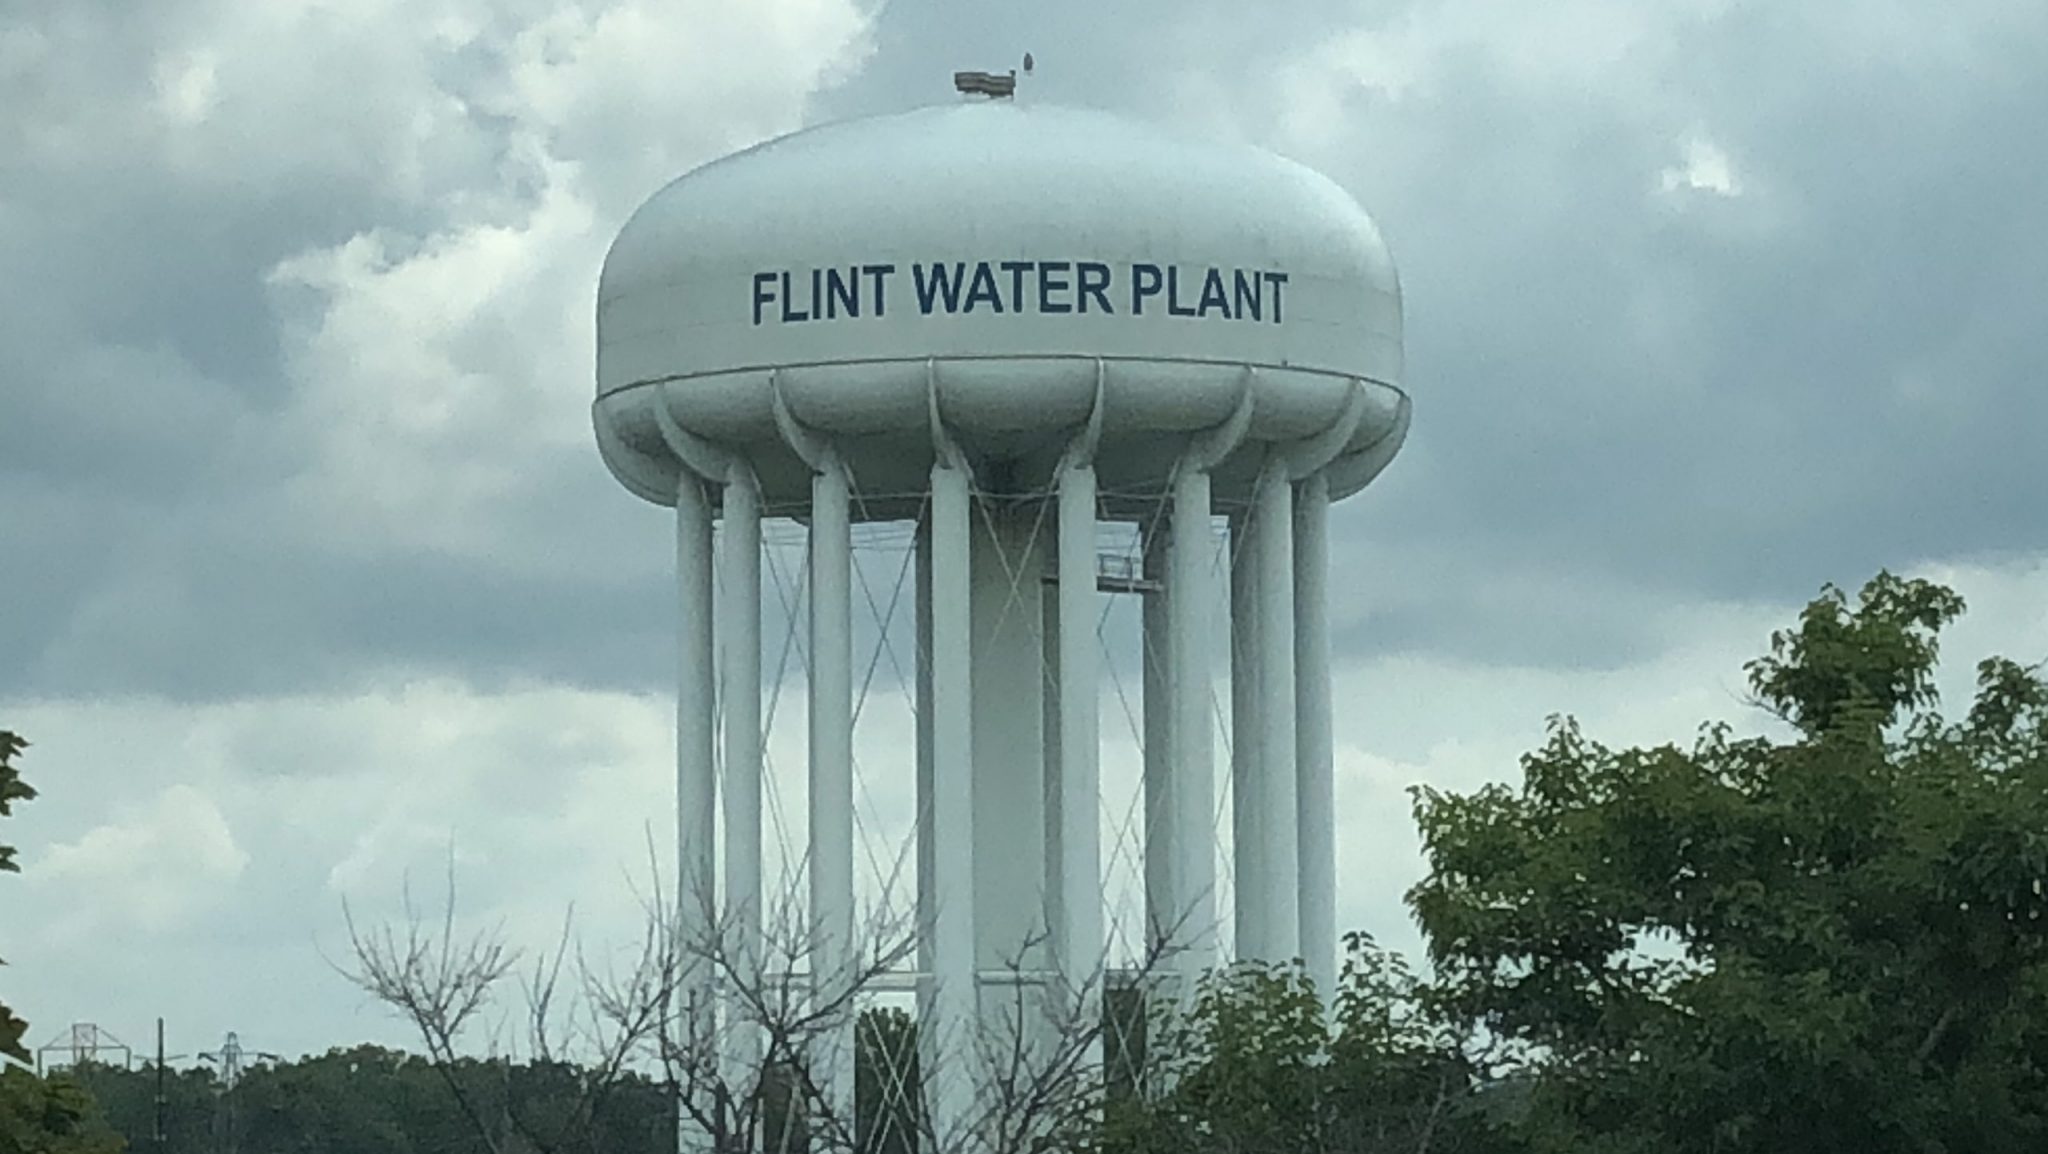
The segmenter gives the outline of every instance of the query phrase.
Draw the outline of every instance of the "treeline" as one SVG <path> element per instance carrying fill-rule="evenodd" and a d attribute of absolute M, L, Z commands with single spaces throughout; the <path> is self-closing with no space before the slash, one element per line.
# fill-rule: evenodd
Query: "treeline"
<path fill-rule="evenodd" d="M 570 1114 L 584 1099 L 580 1082 L 588 1072 L 560 1063 L 513 1063 L 459 1059 L 451 1070 L 478 1108 L 478 1118 L 466 1117 L 439 1070 L 419 1056 L 368 1045 L 253 1067 L 230 1090 L 209 1068 L 169 1069 L 161 1080 L 164 1154 L 220 1154 L 234 1149 L 252 1154 L 480 1154 L 534 1148 L 520 1130 L 537 1126 L 552 1135 L 571 1122 Z M 672 1100 L 660 1085 L 629 1072 L 614 1079 L 599 1116 L 586 1124 L 597 1128 L 601 1148 L 625 1154 L 673 1154 L 675 1143 Z M 159 1077 L 153 1068 L 130 1070 L 90 1063 L 67 1074 L 96 1099 L 107 1125 L 137 1153 L 156 1150 Z"/>

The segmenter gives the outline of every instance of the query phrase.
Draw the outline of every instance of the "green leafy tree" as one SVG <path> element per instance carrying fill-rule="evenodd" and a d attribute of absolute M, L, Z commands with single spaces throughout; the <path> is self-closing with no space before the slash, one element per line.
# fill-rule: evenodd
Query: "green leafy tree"
<path fill-rule="evenodd" d="M 36 791 L 25 783 L 12 761 L 27 747 L 27 742 L 11 731 L 0 730 L 0 818 L 11 816 L 13 807 L 16 803 L 35 799 Z M 4 1065 L 4 1058 L 11 1057 L 24 1063 L 31 1059 L 24 1042 L 26 1024 L 4 1002 L 0 1002 L 0 1065 Z M 17 851 L 14 846 L 0 842 L 0 872 L 20 872 L 15 859 Z"/>
<path fill-rule="evenodd" d="M 1205 977 L 1184 1013 L 1163 1005 L 1148 1023 L 1145 1089 L 1112 1096 L 1105 1111 L 1102 1154 L 1196 1154 L 1275 1151 L 1374 1154 L 1481 1151 L 1490 1139 L 1465 1039 L 1430 1007 L 1425 989 L 1398 954 L 1378 947 L 1364 934 L 1352 934 L 1330 1013 L 1299 966 L 1244 962 Z"/>
<path fill-rule="evenodd" d="M 66 1072 L 98 1101 L 110 1128 L 126 1140 L 130 1150 L 155 1151 L 158 1081 L 154 1067 L 134 1069 L 86 1061 Z M 209 1067 L 167 1068 L 163 1082 L 164 1154 L 212 1154 L 216 1148 L 215 1127 L 221 1085 Z"/>
<path fill-rule="evenodd" d="M 26 1023 L 5 1004 L 0 1002 L 0 1154 L 110 1154 L 122 1148 L 120 1140 L 106 1126 L 92 1097 L 68 1077 L 45 1078 L 9 1064 L 9 1059 L 26 1064 L 31 1057 L 24 1043 Z M 11 816 L 14 804 L 34 799 L 37 792 L 24 781 L 14 761 L 29 744 L 12 731 L 0 730 L 0 818 Z M 19 872 L 16 847 L 0 842 L 0 872 Z"/>
<path fill-rule="evenodd" d="M 589 1071 L 561 1063 L 522 1063 L 460 1058 L 446 1071 L 420 1055 L 366 1045 L 250 1068 L 230 1091 L 208 1068 L 166 1071 L 165 1154 L 213 1154 L 217 1150 L 293 1151 L 299 1154 L 488 1154 L 493 1150 L 534 1150 L 539 1144 L 521 1134 L 521 1126 L 546 1126 L 577 1115 Z M 668 1088 L 631 1072 L 617 1081 L 597 1146 L 611 1154 L 672 1154 L 675 1143 L 674 1108 Z M 87 1064 L 72 1075 L 104 1104 L 109 1126 L 137 1150 L 153 1150 L 156 1071 Z M 480 1130 L 448 1091 L 447 1078 L 457 1079 L 484 1122 Z"/>
<path fill-rule="evenodd" d="M 21 1068 L 0 1069 L 0 1154 L 116 1154 L 125 1148 L 120 1138 L 105 1124 L 91 1095 L 66 1076 L 41 1077 Z"/>
<path fill-rule="evenodd" d="M 1708 725 L 1690 746 L 1609 749 L 1555 718 L 1546 745 L 1524 759 L 1521 786 L 1492 785 L 1466 795 L 1419 789 L 1416 808 L 1430 872 L 1409 894 L 1437 970 L 1436 1005 L 1446 1018 L 1469 1021 L 1500 1045 L 1490 1071 L 1522 1093 L 1513 1131 L 1533 1151 L 2030 1151 L 2048 1149 L 2048 693 L 2039 672 L 1999 658 L 1980 664 L 1975 702 L 1960 721 L 1936 713 L 1937 636 L 1964 608 L 1958 595 L 1935 584 L 1880 573 L 1854 600 L 1831 586 L 1746 669 L 1756 702 L 1788 724 L 1788 737 L 1736 739 L 1725 725 Z"/>

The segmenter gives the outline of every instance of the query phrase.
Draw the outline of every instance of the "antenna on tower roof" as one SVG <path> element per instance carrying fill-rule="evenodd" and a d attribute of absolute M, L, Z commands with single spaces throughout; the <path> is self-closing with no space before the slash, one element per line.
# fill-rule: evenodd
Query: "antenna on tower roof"
<path fill-rule="evenodd" d="M 1000 74 L 978 71 L 956 71 L 953 78 L 956 90 L 962 94 L 983 95 L 992 98 L 1008 98 L 1014 95 L 1016 84 L 1016 74 L 1013 70 L 1005 74 Z"/>

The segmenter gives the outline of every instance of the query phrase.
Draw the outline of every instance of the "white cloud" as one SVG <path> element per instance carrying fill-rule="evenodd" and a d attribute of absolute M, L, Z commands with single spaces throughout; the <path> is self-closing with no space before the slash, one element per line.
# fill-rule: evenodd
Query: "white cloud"
<path fill-rule="evenodd" d="M 221 902 L 248 865 L 250 856 L 238 845 L 228 821 L 210 796 L 182 782 L 167 787 L 146 807 L 116 805 L 112 820 L 94 826 L 72 840 L 51 845 L 30 859 L 30 885 L 43 893 L 91 894 L 90 902 L 75 903 L 43 932 L 42 944 L 77 947 L 98 936 L 110 941 L 138 930 L 146 934 L 164 931 Z"/>
<path fill-rule="evenodd" d="M 1681 162 L 1659 172 L 1659 187 L 1666 193 L 1688 190 L 1701 191 L 1724 197 L 1741 195 L 1742 188 L 1728 154 L 1712 141 L 1702 137 L 1695 137 L 1686 141 Z"/>

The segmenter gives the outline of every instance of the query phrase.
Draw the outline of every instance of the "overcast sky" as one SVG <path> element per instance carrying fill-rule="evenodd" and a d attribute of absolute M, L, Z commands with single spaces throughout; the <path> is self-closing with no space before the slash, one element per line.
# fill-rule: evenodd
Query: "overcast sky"
<path fill-rule="evenodd" d="M 1883 565 L 1950 580 L 1973 605 L 1948 645 L 1952 704 L 1981 655 L 2048 658 L 2048 211 L 2048 7 L 2035 0 L 1880 0 L 1824 5 L 1623 0 L 1181 3 L 778 0 L 149 0 L 0 3 L 0 723 L 35 742 L 22 765 L 44 795 L 0 830 L 23 848 L 21 877 L 0 879 L 0 994 L 30 1020 L 35 1044 L 89 1020 L 138 1045 L 165 1014 L 174 1053 L 213 1047 L 232 1028 L 252 1047 L 290 1054 L 405 1033 L 336 977 L 344 899 L 372 918 L 396 912 L 402 879 L 430 880 L 453 843 L 467 913 L 541 940 L 571 900 L 595 937 L 628 929 L 647 834 L 672 853 L 670 520 L 615 485 L 589 431 L 595 277 L 608 242 L 641 198 L 696 163 L 808 124 L 950 100 L 949 72 L 1037 57 L 1027 99 L 1091 105 L 1273 149 L 1327 171 L 1377 216 L 1404 274 L 1415 431 L 1388 474 L 1335 512 L 1341 924 L 1413 944 L 1399 895 L 1419 876 L 1406 787 L 1506 779 L 1556 711 L 1612 742 L 1684 739 L 1705 719 L 1761 724 L 1742 707 L 1740 665 L 1826 581 L 1855 586 Z M 881 705 L 861 723 L 870 765 L 903 741 L 908 715 Z M 801 753 L 801 717 L 783 712 L 775 739 L 784 769 Z M 1104 723 L 1111 759 L 1128 764 L 1129 730 L 1115 714 Z M 880 826 L 902 788 L 867 782 Z"/>

